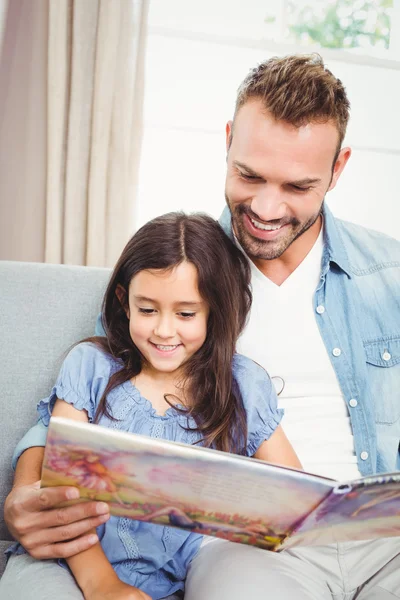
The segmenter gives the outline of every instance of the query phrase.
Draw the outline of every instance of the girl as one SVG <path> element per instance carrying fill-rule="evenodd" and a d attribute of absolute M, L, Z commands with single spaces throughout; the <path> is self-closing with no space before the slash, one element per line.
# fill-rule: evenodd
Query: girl
<path fill-rule="evenodd" d="M 249 265 L 245 257 L 214 220 L 207 216 L 173 213 L 155 219 L 140 229 L 127 244 L 114 270 L 104 298 L 102 315 L 105 337 L 90 338 L 74 347 L 65 360 L 51 395 L 39 403 L 39 413 L 47 426 L 51 414 L 82 421 L 96 422 L 108 427 L 246 455 L 295 467 L 301 466 L 279 425 L 281 414 L 271 382 L 264 370 L 250 360 L 235 354 L 236 341 L 245 324 L 251 302 Z M 188 565 L 199 549 L 203 537 L 190 532 L 112 516 L 109 521 L 98 529 L 100 544 L 67 560 L 69 566 L 86 600 L 140 600 L 181 597 Z"/>

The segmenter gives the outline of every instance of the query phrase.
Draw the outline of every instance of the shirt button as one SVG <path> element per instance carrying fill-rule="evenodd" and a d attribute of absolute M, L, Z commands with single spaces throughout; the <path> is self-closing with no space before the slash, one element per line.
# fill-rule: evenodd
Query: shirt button
<path fill-rule="evenodd" d="M 323 314 L 325 311 L 325 307 L 323 305 L 319 305 L 318 307 L 317 305 L 316 312 L 319 314 Z"/>
<path fill-rule="evenodd" d="M 356 407 L 358 403 L 356 399 L 350 399 L 349 404 L 352 407 Z"/>
<path fill-rule="evenodd" d="M 341 354 L 341 349 L 339 348 L 335 348 L 332 350 L 332 354 L 336 357 L 340 356 Z"/>
<path fill-rule="evenodd" d="M 361 459 L 365 461 L 366 460 L 367 460 L 369 456 L 368 452 L 364 451 L 360 454 Z"/>
<path fill-rule="evenodd" d="M 386 361 L 389 361 L 391 359 L 391 355 L 386 349 L 382 355 L 382 359 Z"/>

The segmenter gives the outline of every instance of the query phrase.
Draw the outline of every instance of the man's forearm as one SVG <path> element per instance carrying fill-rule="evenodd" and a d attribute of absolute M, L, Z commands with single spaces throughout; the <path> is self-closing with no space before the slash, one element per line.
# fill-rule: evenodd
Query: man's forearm
<path fill-rule="evenodd" d="M 41 474 L 44 452 L 44 447 L 35 447 L 29 448 L 23 452 L 18 461 L 16 467 L 13 488 L 31 484 L 37 481 L 41 478 Z"/>

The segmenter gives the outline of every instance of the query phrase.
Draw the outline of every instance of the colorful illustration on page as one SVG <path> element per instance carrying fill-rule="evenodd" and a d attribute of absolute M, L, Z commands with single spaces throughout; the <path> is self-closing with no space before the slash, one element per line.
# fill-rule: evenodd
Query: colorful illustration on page
<path fill-rule="evenodd" d="M 256 476 L 249 468 L 247 461 L 232 474 L 222 461 L 218 463 L 203 458 L 204 454 L 198 453 L 199 458 L 187 457 L 186 450 L 181 450 L 182 457 L 162 453 L 158 448 L 123 449 L 123 443 L 110 436 L 101 439 L 70 429 L 66 440 L 54 426 L 49 432 L 46 449 L 42 477 L 43 485 L 75 485 L 80 488 L 82 498 L 109 501 L 112 514 L 190 530 L 194 532 L 270 549 L 275 549 L 286 536 L 291 524 L 304 514 L 305 506 L 311 506 L 322 495 L 316 483 L 305 481 L 299 494 L 299 484 L 290 472 L 286 477 L 261 470 Z"/>

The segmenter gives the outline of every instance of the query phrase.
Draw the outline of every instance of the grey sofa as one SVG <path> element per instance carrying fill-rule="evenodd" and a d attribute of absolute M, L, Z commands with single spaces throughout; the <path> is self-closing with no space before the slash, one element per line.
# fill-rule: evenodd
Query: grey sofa
<path fill-rule="evenodd" d="M 53 384 L 65 352 L 74 342 L 93 334 L 96 318 L 110 273 L 109 269 L 0 261 L 0 477 L 0 576 L 5 566 L 4 551 L 12 539 L 5 525 L 3 508 L 5 499 L 12 485 L 11 457 L 16 444 L 26 431 L 36 420 L 36 402 L 48 394 Z"/>

